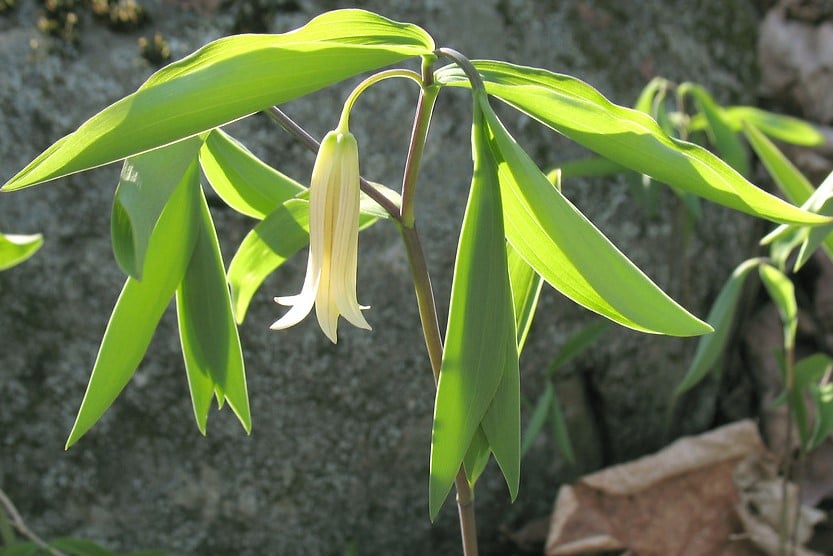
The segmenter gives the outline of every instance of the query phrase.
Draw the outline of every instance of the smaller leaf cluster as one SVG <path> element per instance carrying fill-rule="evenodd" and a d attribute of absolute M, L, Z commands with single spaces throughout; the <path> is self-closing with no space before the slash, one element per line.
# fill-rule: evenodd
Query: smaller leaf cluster
<path fill-rule="evenodd" d="M 730 275 L 711 308 L 706 320 L 715 328 L 715 333 L 700 340 L 693 359 L 684 377 L 674 391 L 674 401 L 709 376 L 720 371 L 723 355 L 729 344 L 746 279 L 757 268 L 761 283 L 778 312 L 783 328 L 782 356 L 779 360 L 783 372 L 784 392 L 779 398 L 780 403 L 786 401 L 798 427 L 802 452 L 815 449 L 832 431 L 833 400 L 828 393 L 830 389 L 830 356 L 819 353 L 795 363 L 794 354 L 799 315 L 792 275 L 800 270 L 814 252 L 820 249 L 833 261 L 833 227 L 829 224 L 814 226 L 783 224 L 761 239 L 761 244 L 769 247 L 769 256 L 752 258 L 741 263 Z M 702 110 L 690 118 L 684 118 L 687 131 L 705 132 L 711 143 L 739 170 L 749 171 L 743 137 L 785 197 L 806 211 L 825 216 L 833 216 L 833 173 L 815 190 L 808 180 L 787 158 L 774 143 L 772 139 L 803 146 L 815 146 L 823 141 L 821 134 L 805 121 L 770 113 L 753 107 L 739 106 L 725 108 L 717 105 L 705 90 L 695 85 L 680 86 L 684 93 L 692 95 Z M 808 398 L 816 417 L 812 428 L 808 422 Z"/>

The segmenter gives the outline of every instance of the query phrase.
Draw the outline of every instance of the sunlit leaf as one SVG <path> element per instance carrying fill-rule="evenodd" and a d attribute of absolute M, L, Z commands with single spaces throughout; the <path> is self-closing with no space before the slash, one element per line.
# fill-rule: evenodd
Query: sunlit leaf
<path fill-rule="evenodd" d="M 21 263 L 32 256 L 43 244 L 43 238 L 41 234 L 24 235 L 14 234 L 5 234 L 0 233 L 0 271 L 8 269 Z"/>
<path fill-rule="evenodd" d="M 703 87 L 692 83 L 684 83 L 679 86 L 678 92 L 680 96 L 691 95 L 694 99 L 707 121 L 706 129 L 710 139 L 727 163 L 744 176 L 749 174 L 747 155 L 743 145 L 738 136 L 738 131 L 733 129 L 726 116 L 724 111 Z"/>
<path fill-rule="evenodd" d="M 156 72 L 138 90 L 101 111 L 79 127 L 76 131 L 58 141 L 17 174 L 4 186 L 5 190 L 18 189 L 112 162 L 180 140 L 320 89 L 356 75 L 392 64 L 410 57 L 430 55 L 434 49 L 433 40 L 425 31 L 414 25 L 395 22 L 363 10 L 337 10 L 320 15 L 301 28 L 283 34 L 239 35 L 222 38 L 207 45 L 191 55 Z"/>
<path fill-rule="evenodd" d="M 197 137 L 126 159 L 114 197 L 111 222 L 111 239 L 115 259 L 123 271 L 134 278 L 140 279 L 148 243 L 156 225 L 172 193 L 189 169 L 203 142 Z"/>
<path fill-rule="evenodd" d="M 612 104 L 596 90 L 578 79 L 544 70 L 494 61 L 473 62 L 484 79 L 488 92 L 595 152 L 637 172 L 646 174 L 659 181 L 735 209 L 778 222 L 823 223 L 825 219 L 805 212 L 757 188 L 717 157 L 701 147 L 668 137 L 650 117 L 641 112 Z M 436 78 L 440 84 L 470 87 L 464 74 L 455 67 L 446 67 L 437 71 Z"/>
<path fill-rule="evenodd" d="M 220 399 L 227 401 L 247 432 L 251 432 L 251 419 L 243 358 L 236 325 L 233 316 L 220 248 L 209 209 L 200 189 L 200 214 L 198 235 L 188 267 L 176 292 L 177 311 L 181 343 L 191 390 L 195 414 L 200 431 L 204 434 L 212 389 Z"/>
<path fill-rule="evenodd" d="M 430 468 L 429 507 L 431 519 L 436 516 L 450 489 L 472 441 L 482 422 L 485 435 L 508 484 L 513 499 L 517 492 L 520 454 L 520 420 L 519 397 L 513 408 L 503 402 L 517 393 L 518 361 L 517 344 L 507 264 L 500 196 L 494 162 L 488 147 L 488 137 L 482 114 L 486 98 L 476 94 L 472 133 L 474 168 L 471 188 L 460 235 L 454 272 L 445 345 L 435 405 Z M 503 392 L 498 396 L 500 383 L 504 383 Z M 490 409 L 494 409 L 492 419 L 486 414 Z"/>
<path fill-rule="evenodd" d="M 727 120 L 735 131 L 741 132 L 745 124 L 750 124 L 768 136 L 775 139 L 796 145 L 809 147 L 822 145 L 825 140 L 824 136 L 818 129 L 808 122 L 794 117 L 774 113 L 751 106 L 731 106 L 723 108 Z M 704 117 L 694 117 L 691 122 L 691 129 L 696 130 L 705 128 L 706 123 Z"/>
<path fill-rule="evenodd" d="M 710 327 L 686 311 L 663 292 L 631 262 L 585 217 L 552 185 L 503 127 L 493 112 L 486 112 L 486 118 L 492 138 L 492 148 L 499 163 L 499 177 L 507 239 L 523 259 L 550 284 L 575 302 L 620 324 L 640 331 L 685 336 L 702 334 L 711 331 Z"/>
<path fill-rule="evenodd" d="M 760 159 L 780 190 L 782 191 L 789 201 L 797 205 L 803 204 L 813 192 L 814 188 L 807 178 L 796 168 L 770 140 L 753 125 L 749 124 L 742 127 L 743 131 L 750 145 Z"/>
<path fill-rule="evenodd" d="M 200 163 L 208 182 L 217 193 L 230 207 L 241 213 L 261 220 L 283 202 L 295 196 L 306 188 L 302 185 L 264 163 L 226 133 L 219 129 L 214 129 L 208 136 L 200 152 Z"/>
<path fill-rule="evenodd" d="M 674 396 L 679 396 L 702 381 L 714 367 L 724 351 L 731 334 L 740 297 L 746 277 L 752 269 L 756 268 L 760 263 L 760 259 L 752 259 L 743 262 L 735 269 L 722 288 L 709 313 L 706 320 L 714 329 L 713 333 L 700 338 L 693 360 L 689 366 L 683 379 L 674 392 Z"/>
<path fill-rule="evenodd" d="M 67 442 L 67 448 L 75 443 L 101 416 L 110 406 L 129 381 L 145 354 L 155 329 L 185 272 L 197 237 L 199 172 L 198 165 L 195 159 L 188 171 L 173 192 L 150 238 L 141 281 L 128 277 L 108 323 L 82 404 Z"/>

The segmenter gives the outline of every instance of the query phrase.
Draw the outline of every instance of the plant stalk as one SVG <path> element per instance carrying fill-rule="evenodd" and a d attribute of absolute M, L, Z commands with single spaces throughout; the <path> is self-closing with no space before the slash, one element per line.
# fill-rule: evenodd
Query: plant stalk
<path fill-rule="evenodd" d="M 435 102 L 439 91 L 438 87 L 432 86 L 423 88 L 419 97 L 412 131 L 409 151 L 404 172 L 402 190 L 401 222 L 404 227 L 411 229 L 414 225 L 414 195 L 419 171 Z"/>
<path fill-rule="evenodd" d="M 399 227 L 410 265 L 424 337 L 435 382 L 439 381 L 443 350 L 443 343 L 429 271 L 416 228 L 413 213 L 413 202 L 414 192 L 431 116 L 438 89 L 432 87 L 421 90 L 414 123 L 402 185 L 402 216 Z M 455 478 L 456 498 L 460 525 L 461 539 L 464 556 L 477 556 L 478 552 L 474 500 L 474 496 L 462 465 Z"/>

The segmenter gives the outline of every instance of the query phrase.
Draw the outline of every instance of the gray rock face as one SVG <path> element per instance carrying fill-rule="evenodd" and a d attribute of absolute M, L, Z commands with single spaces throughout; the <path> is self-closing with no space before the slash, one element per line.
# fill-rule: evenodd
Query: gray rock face
<path fill-rule="evenodd" d="M 373 307 L 366 315 L 374 328 L 371 334 L 342 325 L 339 344 L 333 347 L 310 319 L 291 330 L 275 334 L 267 326 L 282 312 L 270 298 L 299 291 L 305 264 L 303 255 L 267 280 L 241 331 L 248 373 L 255 432 L 247 437 L 228 410 L 212 413 L 206 438 L 194 426 L 173 313 L 165 316 L 142 367 L 108 413 L 79 444 L 66 453 L 62 448 L 83 394 L 101 336 L 124 279 L 113 261 L 108 237 L 110 204 L 119 169 L 115 165 L 0 198 L 0 230 L 45 233 L 46 245 L 33 260 L 0 276 L 0 484 L 18 504 L 31 527 L 48 537 L 67 534 L 90 537 L 116 549 L 159 547 L 180 555 L 342 554 L 353 540 L 361 554 L 453 554 L 459 552 L 455 509 L 450 501 L 433 526 L 427 519 L 427 484 L 433 386 L 405 258 L 395 228 L 383 223 L 361 235 L 359 300 Z M 653 75 L 705 83 L 721 101 L 750 101 L 755 87 L 756 16 L 749 1 L 571 1 L 459 0 L 392 3 L 368 0 L 355 5 L 425 26 L 440 45 L 452 46 L 472 58 L 492 57 L 581 76 L 620 104 L 631 104 L 642 85 Z M 136 35 L 117 35 L 90 24 L 84 28 L 79 56 L 63 58 L 48 53 L 48 41 L 36 31 L 34 7 L 26 3 L 0 22 L 0 130 L 0 178 L 3 182 L 46 147 L 107 104 L 135 89 L 152 71 L 137 55 Z M 577 367 L 563 399 L 583 469 L 644 453 L 660 446 L 667 394 L 684 369 L 696 342 L 613 330 Z M 670 194 L 663 199 L 663 215 L 649 222 L 628 198 L 624 181 L 566 182 L 566 194 L 644 270 L 697 314 L 703 315 L 730 269 L 750 252 L 752 220 L 712 206 L 685 251 L 681 248 L 678 207 Z M 467 92 L 454 90 L 441 94 L 425 158 L 418 197 L 418 218 L 435 282 L 441 318 L 446 314 L 455 245 L 471 171 Z M 559 481 L 571 477 L 553 454 L 552 442 L 541 440 L 524 462 L 520 499 L 511 507 L 497 468 L 490 468 L 478 488 L 478 515 L 483 554 L 497 554 L 501 525 L 513 526 L 548 512 Z M 416 91 L 385 84 L 368 91 L 350 121 L 361 147 L 363 175 L 394 186 L 399 182 Z M 557 294 L 547 290 L 522 361 L 523 389 L 532 398 L 540 389 L 543 369 L 566 337 L 592 317 Z M 185 3 L 159 2 L 148 5 L 178 58 L 230 29 L 231 17 L 213 10 L 213 2 Z M 266 118 L 256 117 L 227 128 L 267 161 L 306 182 L 313 158 Z M 517 113 L 501 110 L 507 126 L 544 167 L 579 155 L 582 150 Z M 286 110 L 318 137 L 335 125 L 347 88 L 334 87 L 288 105 Z M 227 261 L 253 222 L 217 207 L 214 213 Z M 308 0 L 292 12 L 275 12 L 272 31 L 286 31 L 343 2 Z M 707 394 L 687 407 L 680 430 L 697 431 L 708 425 L 714 409 Z"/>

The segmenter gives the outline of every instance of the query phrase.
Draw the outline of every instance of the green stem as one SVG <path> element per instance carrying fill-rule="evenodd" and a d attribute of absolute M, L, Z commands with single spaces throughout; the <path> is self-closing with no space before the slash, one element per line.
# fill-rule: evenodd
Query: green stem
<path fill-rule="evenodd" d="M 357 99 L 366 89 L 375 84 L 389 78 L 407 78 L 413 80 L 422 88 L 423 84 L 420 74 L 410 70 L 400 69 L 390 69 L 392 70 L 383 71 L 370 76 L 357 85 L 347 98 L 343 107 L 341 116 L 338 127 L 340 131 L 345 132 L 349 129 L 349 115 Z"/>
<path fill-rule="evenodd" d="M 443 341 L 439 325 L 431 280 L 424 254 L 416 228 L 412 225 L 411 227 L 400 227 L 400 229 L 410 266 L 424 338 L 436 386 L 438 384 L 443 352 Z"/>
<path fill-rule="evenodd" d="M 422 90 L 419 97 L 411 137 L 410 147 L 404 172 L 401 195 L 402 199 L 401 212 L 401 221 L 404 227 L 410 228 L 414 227 L 414 196 L 420 167 L 434 106 L 439 90 L 435 85 Z"/>
<path fill-rule="evenodd" d="M 435 51 L 436 55 L 450 59 L 456 63 L 463 71 L 470 82 L 472 91 L 474 92 L 481 91 L 485 91 L 485 87 L 481 76 L 471 61 L 459 52 L 450 48 L 440 48 Z"/>

